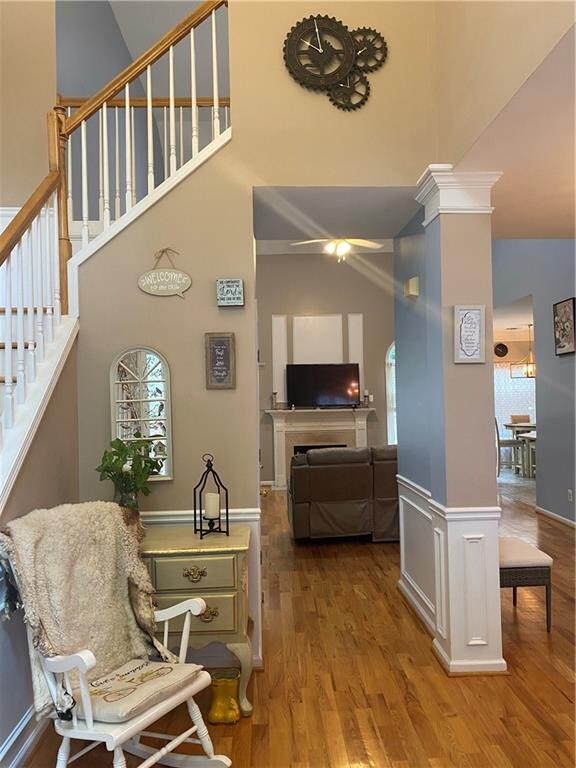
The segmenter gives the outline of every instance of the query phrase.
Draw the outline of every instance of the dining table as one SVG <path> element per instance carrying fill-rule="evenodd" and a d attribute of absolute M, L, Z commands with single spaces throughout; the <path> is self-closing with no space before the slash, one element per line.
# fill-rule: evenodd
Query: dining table
<path fill-rule="evenodd" d="M 520 470 L 523 477 L 534 477 L 533 447 L 536 439 L 536 424 L 533 420 L 529 422 L 512 422 L 504 423 L 504 427 L 512 432 L 513 439 L 517 440 L 521 440 L 523 444 L 520 450 Z"/>

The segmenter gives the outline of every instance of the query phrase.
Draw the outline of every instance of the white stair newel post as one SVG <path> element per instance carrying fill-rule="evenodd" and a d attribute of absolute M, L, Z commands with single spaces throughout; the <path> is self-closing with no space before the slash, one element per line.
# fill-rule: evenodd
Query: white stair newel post
<path fill-rule="evenodd" d="M 106 229 L 110 226 L 110 195 L 109 172 L 109 154 L 108 131 L 108 115 L 107 102 L 104 102 L 102 110 L 102 137 L 103 159 L 103 228 Z"/>
<path fill-rule="evenodd" d="M 147 70 L 147 187 L 149 195 L 154 189 L 155 182 L 154 175 L 154 153 L 153 130 L 152 93 L 151 65 L 148 65 Z"/>
<path fill-rule="evenodd" d="M 53 342 L 53 333 L 54 329 L 53 324 L 52 289 L 52 261 L 50 257 L 51 240 L 50 231 L 50 212 L 47 205 L 41 210 L 41 236 L 42 248 L 41 255 L 43 262 L 43 271 L 44 281 L 42 289 L 43 291 L 43 304 L 46 310 L 45 317 L 45 332 L 48 343 Z"/>
<path fill-rule="evenodd" d="M 52 222 L 51 235 L 52 241 L 50 249 L 53 278 L 53 296 L 52 300 L 54 309 L 54 322 L 57 327 L 61 321 L 61 307 L 60 284 L 59 261 L 59 243 L 58 220 L 58 201 L 57 194 L 54 193 L 51 200 L 52 212 Z"/>
<path fill-rule="evenodd" d="M 24 282 L 23 245 L 21 241 L 13 253 L 14 262 L 16 303 L 17 310 L 16 321 L 16 337 L 17 351 L 16 374 L 17 385 L 16 394 L 16 400 L 18 404 L 24 403 L 26 396 L 26 377 L 25 360 L 24 327 L 25 322 L 24 313 Z"/>
<path fill-rule="evenodd" d="M 43 276 L 42 253 L 42 235 L 39 217 L 37 217 L 32 225 L 35 229 L 35 247 L 33 253 L 34 293 L 36 335 L 37 347 L 37 358 L 41 363 L 44 359 L 45 353 L 44 318 L 43 295 Z"/>
<path fill-rule="evenodd" d="M 86 120 L 81 122 L 81 178 L 82 200 L 82 247 L 86 247 L 89 243 L 89 221 L 88 198 L 87 160 L 87 137 Z"/>
<path fill-rule="evenodd" d="M 191 126 L 192 158 L 197 157 L 199 146 L 198 108 L 197 101 L 196 63 L 195 46 L 195 31 L 193 27 L 190 32 L 190 47 L 191 69 Z"/>
<path fill-rule="evenodd" d="M 69 221 L 73 221 L 73 204 L 72 181 L 72 135 L 70 135 L 67 144 L 67 197 L 68 215 Z M 68 108 L 67 113 L 69 118 L 71 114 L 71 108 Z"/>
<path fill-rule="evenodd" d="M 135 114 L 135 109 L 132 105 L 131 110 L 131 157 L 132 179 L 131 187 L 132 189 L 132 205 L 135 205 L 137 201 L 136 192 L 136 151 Z"/>
<path fill-rule="evenodd" d="M 164 180 L 168 179 L 169 161 L 168 131 L 168 115 L 167 108 L 163 107 L 163 120 L 164 149 Z"/>
<path fill-rule="evenodd" d="M 130 97 L 129 84 L 126 84 L 125 89 L 125 212 L 129 211 L 132 207 L 132 175 L 131 162 L 132 158 L 131 145 L 131 132 L 130 119 L 131 115 L 130 108 Z"/>
<path fill-rule="evenodd" d="M 218 71 L 217 31 L 216 22 L 216 14 L 214 10 L 211 15 L 212 37 L 212 64 L 213 86 L 213 137 L 217 138 L 220 134 L 219 96 Z"/>
<path fill-rule="evenodd" d="M 98 204 L 98 211 L 99 221 L 102 222 L 103 220 L 104 202 L 103 183 L 104 154 L 103 149 L 103 130 L 102 109 L 98 113 L 98 157 L 99 179 Z"/>
<path fill-rule="evenodd" d="M 119 109 L 116 105 L 115 110 L 115 203 L 114 216 L 115 220 L 119 219 L 121 215 L 120 183 L 120 155 L 119 122 Z"/>
<path fill-rule="evenodd" d="M 176 131 L 175 108 L 174 73 L 174 48 L 170 45 L 169 52 L 169 101 L 170 123 L 170 162 L 169 164 L 170 176 L 177 170 L 176 145 Z"/>
<path fill-rule="evenodd" d="M 13 426 L 14 416 L 13 376 L 12 361 L 12 315 L 11 270 L 12 253 L 4 263 L 4 305 L 5 309 L 4 338 L 5 345 L 4 352 L 4 425 L 7 430 Z"/>
<path fill-rule="evenodd" d="M 26 332 L 27 354 L 27 373 L 29 382 L 34 382 L 36 378 L 36 351 L 34 317 L 34 261 L 33 257 L 34 241 L 34 233 L 33 224 L 25 233 L 22 243 L 24 251 L 24 266 L 26 314 Z"/>

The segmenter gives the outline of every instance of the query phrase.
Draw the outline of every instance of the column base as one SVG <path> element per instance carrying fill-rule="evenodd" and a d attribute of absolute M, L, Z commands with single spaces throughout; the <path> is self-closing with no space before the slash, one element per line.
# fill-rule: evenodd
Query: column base
<path fill-rule="evenodd" d="M 433 639 L 432 648 L 436 656 L 449 676 L 469 676 L 473 675 L 500 674 L 506 675 L 509 674 L 506 661 L 503 658 L 491 660 L 487 659 L 477 660 L 455 660 L 450 658 L 440 644 L 437 639 Z"/>

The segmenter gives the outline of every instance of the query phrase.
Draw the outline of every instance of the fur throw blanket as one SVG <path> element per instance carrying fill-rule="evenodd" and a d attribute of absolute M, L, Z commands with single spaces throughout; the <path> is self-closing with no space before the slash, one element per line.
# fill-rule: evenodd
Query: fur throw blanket
<path fill-rule="evenodd" d="M 89 502 L 80 504 L 67 504 L 51 509 L 36 510 L 7 524 L 4 534 L 0 534 L 0 548 L 9 559 L 15 574 L 33 648 L 45 656 L 66 655 L 87 648 L 94 653 L 98 665 L 90 672 L 89 679 L 101 677 L 135 658 L 147 658 L 154 647 L 164 659 L 173 661 L 174 657 L 154 637 L 153 587 L 146 567 L 139 555 L 139 533 L 137 524 L 124 521 L 123 511 L 117 504 L 105 502 Z M 49 714 L 54 708 L 37 654 L 31 650 L 35 706 L 37 714 Z"/>

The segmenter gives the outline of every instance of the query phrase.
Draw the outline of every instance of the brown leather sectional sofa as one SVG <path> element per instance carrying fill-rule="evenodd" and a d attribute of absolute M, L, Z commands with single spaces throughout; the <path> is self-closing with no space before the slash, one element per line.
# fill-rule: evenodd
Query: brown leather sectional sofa
<path fill-rule="evenodd" d="M 373 541 L 397 541 L 399 537 L 397 474 L 397 454 L 395 445 L 375 448 L 337 448 L 311 449 L 305 454 L 292 457 L 288 498 L 288 508 L 293 537 L 297 539 L 371 535 Z"/>

